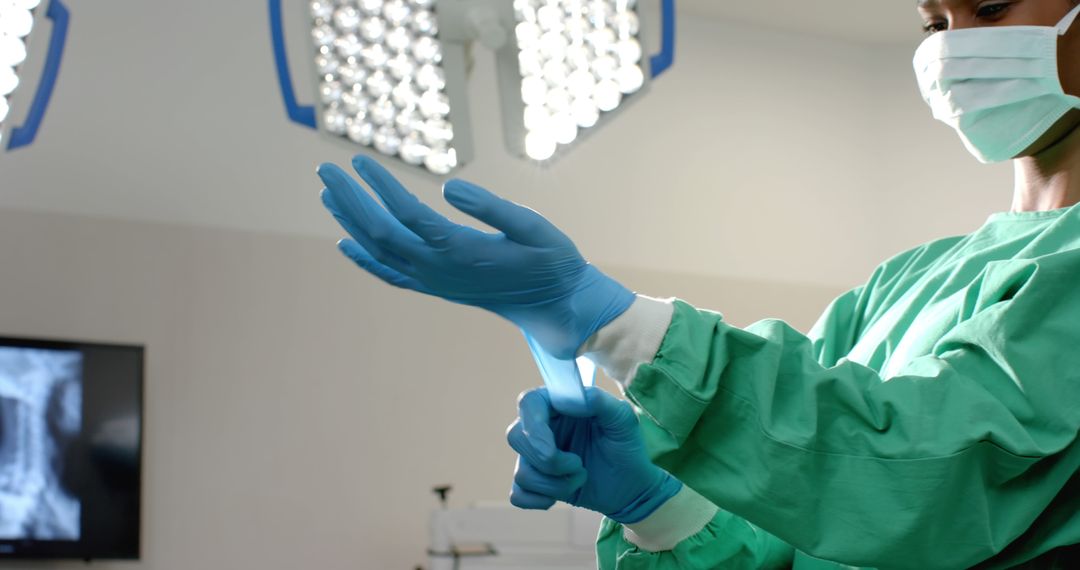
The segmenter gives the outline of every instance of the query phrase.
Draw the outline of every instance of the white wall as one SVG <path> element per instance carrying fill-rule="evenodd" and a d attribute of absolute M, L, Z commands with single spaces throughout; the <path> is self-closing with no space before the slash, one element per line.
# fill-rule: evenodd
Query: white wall
<path fill-rule="evenodd" d="M 1012 197 L 1013 181 L 1011 164 L 982 165 L 973 158 L 950 128 L 933 120 L 928 109 L 919 96 L 911 73 L 896 70 L 909 70 L 912 50 L 909 46 L 886 46 L 868 50 L 867 54 L 872 70 L 868 75 L 871 101 L 876 103 L 866 121 L 866 128 L 860 138 L 868 153 L 867 215 L 872 218 L 874 247 L 882 252 L 897 251 L 934 238 L 970 232 L 983 223 L 989 214 L 1010 209 Z"/>
<path fill-rule="evenodd" d="M 348 152 L 286 121 L 274 80 L 263 2 L 70 1 L 74 24 L 62 78 L 38 144 L 0 159 L 0 333 L 145 343 L 149 346 L 144 562 L 104 568 L 409 568 L 423 561 L 429 486 L 448 481 L 457 485 L 456 502 L 504 497 L 512 465 L 501 431 L 514 416 L 513 397 L 538 380 L 513 328 L 483 314 L 382 287 L 339 259 L 332 243 L 340 232 L 319 207 L 314 167 L 320 160 L 348 161 Z M 633 110 L 548 171 L 506 158 L 496 121 L 492 63 L 480 59 L 472 92 L 479 159 L 461 174 L 544 211 L 571 234 L 592 259 L 637 290 L 680 297 L 723 311 L 736 323 L 777 316 L 806 328 L 832 295 L 860 281 L 885 256 L 936 236 L 970 230 L 990 212 L 1008 206 L 1008 173 L 975 165 L 948 131 L 932 122 L 916 93 L 908 63 L 913 46 L 870 46 L 682 16 L 678 65 Z M 403 171 L 402 178 L 426 199 L 437 199 L 437 187 L 428 179 Z"/>

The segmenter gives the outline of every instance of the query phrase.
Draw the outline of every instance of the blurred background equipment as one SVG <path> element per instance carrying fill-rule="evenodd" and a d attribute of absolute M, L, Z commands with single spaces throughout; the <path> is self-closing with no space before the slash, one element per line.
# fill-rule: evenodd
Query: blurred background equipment
<path fill-rule="evenodd" d="M 557 570 L 589 568 L 596 566 L 595 547 L 596 535 L 602 516 L 589 511 L 561 506 L 545 511 L 525 511 L 504 503 L 481 503 L 469 508 L 442 508 L 432 511 L 430 521 L 430 541 L 428 570 L 475 570 L 484 569 Z"/>
<path fill-rule="evenodd" d="M 61 0 L 49 0 L 47 8 L 42 9 L 40 0 L 5 0 L 0 3 L 0 145 L 5 145 L 10 150 L 29 145 L 33 142 L 42 123 L 58 76 L 66 42 L 69 18 L 69 12 Z M 30 56 L 31 47 L 45 57 L 36 92 L 26 84 L 26 75 L 23 70 Z M 45 36 L 43 31 L 33 35 L 34 30 L 44 28 L 43 18 L 53 23 L 51 36 Z M 13 127 L 14 119 L 21 108 L 23 120 L 21 126 Z M 38 40 L 41 40 L 41 50 L 36 50 Z M 17 99 L 22 105 L 15 105 Z"/>
<path fill-rule="evenodd" d="M 646 59 L 643 26 L 653 23 L 636 0 L 315 0 L 306 2 L 313 46 L 311 74 L 318 87 L 318 104 L 307 106 L 298 103 L 285 46 L 282 0 L 269 0 L 270 22 L 279 80 L 290 119 L 349 144 L 369 149 L 442 177 L 473 158 L 473 141 L 467 87 L 474 48 L 477 43 L 497 52 L 502 117 L 507 147 L 513 154 L 536 161 L 548 161 L 611 118 L 626 102 L 644 94 L 650 81 L 671 66 L 674 49 L 674 0 L 660 0 L 661 51 Z"/>

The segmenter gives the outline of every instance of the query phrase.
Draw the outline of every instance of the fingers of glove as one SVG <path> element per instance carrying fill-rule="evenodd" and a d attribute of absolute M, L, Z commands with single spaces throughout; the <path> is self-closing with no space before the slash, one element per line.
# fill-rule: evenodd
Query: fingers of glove
<path fill-rule="evenodd" d="M 625 433 L 629 434 L 636 433 L 639 426 L 637 418 L 631 405 L 627 402 L 620 400 L 609 393 L 599 388 L 591 386 L 586 388 L 586 399 L 590 409 L 601 428 L 610 434 L 617 433 Z"/>
<path fill-rule="evenodd" d="M 576 492 L 580 490 L 587 480 L 587 473 L 583 471 L 569 476 L 553 476 L 542 473 L 525 460 L 519 457 L 515 473 L 514 482 L 517 487 L 532 494 L 548 497 L 567 502 L 571 501 Z"/>
<path fill-rule="evenodd" d="M 511 240 L 524 245 L 539 246 L 565 245 L 570 240 L 551 223 L 535 211 L 504 199 L 482 188 L 467 182 L 455 179 L 446 183 L 443 188 L 444 198 L 457 209 L 501 231 Z"/>
<path fill-rule="evenodd" d="M 568 476 L 578 474 L 584 471 L 581 459 L 578 455 L 557 449 L 553 451 L 538 451 L 526 433 L 522 423 L 519 418 L 508 430 L 507 440 L 513 450 L 539 471 L 548 475 L 557 476 Z"/>
<path fill-rule="evenodd" d="M 522 489 L 515 483 L 510 494 L 510 500 L 511 504 L 518 508 L 532 510 L 547 510 L 554 506 L 557 501 L 552 498 L 528 492 Z"/>
<path fill-rule="evenodd" d="M 429 249 L 423 240 L 404 226 L 361 187 L 358 182 L 334 164 L 326 163 L 319 167 L 318 174 L 324 182 L 333 198 L 331 202 L 339 208 L 334 217 L 348 219 L 352 228 L 358 229 L 386 249 L 412 262 L 425 259 Z M 366 246 L 356 234 L 352 236 Z"/>
<path fill-rule="evenodd" d="M 407 228 L 426 241 L 431 242 L 443 241 L 460 227 L 432 209 L 403 187 L 397 179 L 376 161 L 364 155 L 357 155 L 352 162 L 354 168 L 364 181 L 374 190 L 391 214 Z"/>
<path fill-rule="evenodd" d="M 341 213 L 343 211 L 333 193 L 325 187 L 320 196 L 323 203 L 343 228 L 375 261 L 400 273 L 410 277 L 414 276 L 415 269 L 409 261 L 389 251 L 370 237 L 364 229 L 355 223 L 355 221 Z"/>
<path fill-rule="evenodd" d="M 407 276 L 379 262 L 359 244 L 352 240 L 340 240 L 337 245 L 340 251 L 360 267 L 392 286 L 424 293 L 429 293 L 425 286 L 416 279 Z"/>

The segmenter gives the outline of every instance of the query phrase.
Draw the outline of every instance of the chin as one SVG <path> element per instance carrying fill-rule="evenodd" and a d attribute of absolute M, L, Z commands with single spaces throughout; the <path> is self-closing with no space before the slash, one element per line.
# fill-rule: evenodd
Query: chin
<path fill-rule="evenodd" d="M 1035 157 L 1067 148 L 1080 145 L 1080 109 L 1073 109 L 1060 120 L 1031 146 L 1015 158 L 1017 159 Z"/>

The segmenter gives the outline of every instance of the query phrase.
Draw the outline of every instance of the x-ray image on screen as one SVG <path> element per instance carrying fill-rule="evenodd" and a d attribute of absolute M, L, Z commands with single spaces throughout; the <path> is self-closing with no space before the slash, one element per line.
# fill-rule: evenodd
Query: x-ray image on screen
<path fill-rule="evenodd" d="M 0 540 L 80 540 L 81 501 L 62 487 L 65 449 L 79 437 L 82 425 L 82 355 L 79 351 L 8 347 L 0 347 Z"/>

